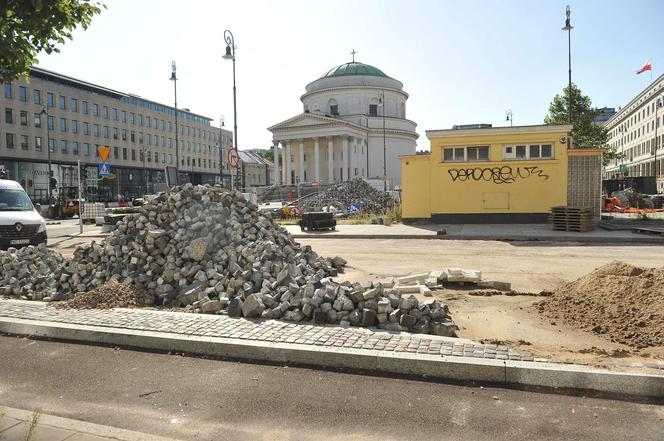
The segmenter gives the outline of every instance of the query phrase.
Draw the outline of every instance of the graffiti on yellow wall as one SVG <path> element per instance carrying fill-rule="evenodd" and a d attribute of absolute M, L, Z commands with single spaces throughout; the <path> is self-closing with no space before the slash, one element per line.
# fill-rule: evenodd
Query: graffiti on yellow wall
<path fill-rule="evenodd" d="M 511 184 L 519 179 L 540 178 L 543 180 L 549 179 L 549 176 L 541 169 L 537 166 L 518 166 L 514 167 L 507 165 L 490 167 L 455 168 L 449 169 L 448 172 L 453 182 L 480 181 L 492 182 L 496 184 Z"/>

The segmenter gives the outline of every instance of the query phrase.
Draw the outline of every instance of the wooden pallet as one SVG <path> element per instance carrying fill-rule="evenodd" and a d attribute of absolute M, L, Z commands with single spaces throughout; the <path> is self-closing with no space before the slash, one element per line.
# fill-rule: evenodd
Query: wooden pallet
<path fill-rule="evenodd" d="M 594 222 L 592 210 L 586 208 L 570 207 L 552 207 L 548 219 L 552 226 L 554 231 L 561 231 L 584 232 L 594 230 Z"/>

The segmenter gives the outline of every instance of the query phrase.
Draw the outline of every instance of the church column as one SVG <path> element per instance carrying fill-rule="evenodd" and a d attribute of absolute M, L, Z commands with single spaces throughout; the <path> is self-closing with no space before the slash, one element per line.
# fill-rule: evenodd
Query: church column
<path fill-rule="evenodd" d="M 320 180 L 320 149 L 319 138 L 317 137 L 315 138 L 314 139 L 314 178 L 318 183 Z"/>
<path fill-rule="evenodd" d="M 299 178 L 299 182 L 303 182 L 305 181 L 304 170 L 304 139 L 300 138 L 299 143 L 299 152 L 298 156 L 299 162 L 298 174 Z"/>
<path fill-rule="evenodd" d="M 342 175 L 340 180 L 344 181 L 348 180 L 348 137 L 343 135 L 342 140 Z"/>
<path fill-rule="evenodd" d="M 280 185 L 281 178 L 280 174 L 279 157 L 279 141 L 274 140 L 276 141 L 272 142 L 274 143 L 273 147 L 274 169 L 274 184 L 275 186 Z"/>
<path fill-rule="evenodd" d="M 333 153 L 334 141 L 334 137 L 330 136 L 331 137 L 327 137 L 328 145 L 328 149 L 327 153 L 328 157 L 328 182 L 333 184 L 334 180 L 334 166 Z"/>
<path fill-rule="evenodd" d="M 286 148 L 284 160 L 285 167 L 284 165 L 286 175 L 285 177 L 285 181 L 287 185 L 292 185 L 291 174 L 291 141 L 287 139 L 286 144 Z"/>

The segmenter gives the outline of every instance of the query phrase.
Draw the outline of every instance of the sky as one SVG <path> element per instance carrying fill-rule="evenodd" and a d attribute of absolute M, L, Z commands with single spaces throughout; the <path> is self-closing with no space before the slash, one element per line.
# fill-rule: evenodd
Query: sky
<path fill-rule="evenodd" d="M 647 72 L 638 76 L 634 73 L 651 58 L 654 78 L 664 73 L 664 0 L 578 0 L 574 2 L 551 0 L 333 0 L 242 0 L 228 1 L 180 0 L 103 0 L 107 6 L 86 31 L 75 30 L 73 41 L 67 41 L 58 53 L 38 55 L 40 67 L 165 104 L 173 104 L 173 85 L 169 79 L 172 59 L 177 63 L 179 106 L 212 118 L 216 127 L 222 114 L 228 129 L 233 127 L 232 62 L 221 58 L 225 51 L 224 30 L 229 29 L 235 36 L 236 60 L 238 145 L 240 149 L 271 147 L 271 135 L 267 128 L 303 112 L 300 96 L 305 92 L 305 86 L 335 66 L 351 61 L 351 50 L 357 50 L 356 60 L 375 66 L 402 83 L 409 96 L 405 116 L 418 124 L 418 150 L 429 150 L 425 130 L 450 128 L 454 124 L 491 123 L 495 126 L 506 125 L 505 111 L 511 108 L 515 125 L 541 124 L 554 95 L 561 92 L 568 82 L 568 34 L 561 30 L 565 20 L 565 6 L 570 3 L 572 24 L 572 79 L 598 108 L 623 106 L 648 85 L 651 76 Z"/>

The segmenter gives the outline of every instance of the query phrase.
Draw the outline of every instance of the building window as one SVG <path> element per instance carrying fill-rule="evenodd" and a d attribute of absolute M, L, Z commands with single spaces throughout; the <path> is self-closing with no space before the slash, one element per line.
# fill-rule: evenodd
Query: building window
<path fill-rule="evenodd" d="M 140 162 L 144 162 L 144 158 L 145 158 L 144 152 L 143 150 L 139 150 L 139 160 Z"/>
<path fill-rule="evenodd" d="M 78 99 L 74 98 L 71 98 L 71 111 L 74 112 L 78 112 Z"/>
<path fill-rule="evenodd" d="M 127 140 L 127 130 L 125 129 L 123 129 L 122 134 L 122 140 L 125 141 Z"/>
<path fill-rule="evenodd" d="M 35 128 L 40 128 L 42 127 L 41 122 L 41 114 L 39 113 L 34 113 L 33 122 Z"/>
<path fill-rule="evenodd" d="M 107 106 L 103 106 L 103 118 L 105 119 L 109 119 L 109 110 Z"/>
<path fill-rule="evenodd" d="M 134 161 L 136 160 L 136 151 L 137 150 L 133 149 L 131 151 L 131 160 Z"/>
<path fill-rule="evenodd" d="M 93 127 L 93 134 L 95 137 L 99 137 L 99 126 L 98 124 L 94 124 Z"/>
<path fill-rule="evenodd" d="M 71 126 L 72 128 L 72 133 L 77 134 L 78 132 L 78 121 L 76 120 L 72 120 Z"/>
<path fill-rule="evenodd" d="M 153 135 L 153 143 L 156 147 L 159 143 L 159 139 L 158 135 Z"/>
<path fill-rule="evenodd" d="M 22 102 L 27 102 L 27 88 L 24 86 L 19 86 L 19 100 Z"/>
<path fill-rule="evenodd" d="M 138 114 L 138 123 L 139 127 L 142 127 L 143 125 L 143 116 L 142 114 Z"/>
<path fill-rule="evenodd" d="M 170 133 L 172 130 L 172 124 L 169 120 L 168 125 L 168 132 Z"/>
<path fill-rule="evenodd" d="M 27 112 L 25 111 L 20 111 L 20 124 L 23 126 L 27 126 Z"/>
<path fill-rule="evenodd" d="M 330 114 L 334 115 L 338 115 L 338 105 L 336 100 L 334 99 L 330 99 L 328 102 L 329 110 Z"/>
<path fill-rule="evenodd" d="M 42 138 L 38 136 L 36 137 L 35 138 L 35 150 L 38 151 L 42 151 Z"/>
<path fill-rule="evenodd" d="M 87 101 L 82 101 L 82 113 L 84 114 L 88 114 L 89 112 L 89 106 Z"/>
<path fill-rule="evenodd" d="M 122 113 L 122 122 L 125 123 L 127 122 L 127 112 L 123 110 Z"/>
<path fill-rule="evenodd" d="M 28 142 L 28 136 L 26 135 L 21 135 L 21 146 L 22 150 L 28 150 L 29 147 Z"/>
<path fill-rule="evenodd" d="M 146 156 L 147 162 L 151 162 L 152 158 L 151 156 L 151 152 L 147 151 L 146 154 Z"/>
<path fill-rule="evenodd" d="M 160 124 L 162 132 L 165 128 L 165 122 L 162 118 L 162 120 L 160 120 Z"/>
<path fill-rule="evenodd" d="M 47 92 L 47 107 L 54 107 L 54 97 L 53 93 L 49 92 Z"/>
<path fill-rule="evenodd" d="M 123 160 L 127 160 L 128 158 L 128 153 L 127 148 L 123 148 L 122 151 L 122 158 Z"/>
<path fill-rule="evenodd" d="M 454 147 L 450 148 L 443 148 L 443 162 L 461 162 L 466 161 L 465 152 L 465 147 Z"/>
<path fill-rule="evenodd" d="M 114 108 L 112 110 L 113 120 L 118 121 L 118 109 Z"/>
<path fill-rule="evenodd" d="M 61 153 L 63 154 L 67 154 L 67 141 L 65 140 L 60 140 L 60 145 Z"/>
<path fill-rule="evenodd" d="M 4 86 L 4 97 L 7 99 L 12 99 L 13 95 L 13 92 L 11 83 L 5 83 Z"/>
<path fill-rule="evenodd" d="M 110 136 L 110 131 L 108 126 L 104 126 L 103 128 L 103 132 L 104 138 L 109 138 Z"/>
<path fill-rule="evenodd" d="M 147 116 L 145 117 L 146 121 L 146 126 L 147 128 L 151 128 L 151 117 L 149 116 Z"/>
<path fill-rule="evenodd" d="M 85 122 L 83 122 L 83 135 L 89 135 L 89 123 Z"/>
<path fill-rule="evenodd" d="M 97 103 L 93 103 L 93 110 L 92 112 L 93 116 L 97 117 L 99 116 L 98 105 Z"/>
<path fill-rule="evenodd" d="M 84 143 L 83 146 L 83 155 L 85 156 L 89 156 L 90 152 L 89 148 L 89 144 L 88 143 Z"/>
<path fill-rule="evenodd" d="M 119 149 L 116 145 L 114 148 L 113 146 L 113 153 L 114 159 L 119 159 Z"/>
<path fill-rule="evenodd" d="M 136 132 L 132 131 L 130 133 L 130 140 L 131 142 L 135 142 L 135 133 Z"/>
<path fill-rule="evenodd" d="M 518 160 L 541 159 L 553 159 L 553 148 L 552 144 L 531 144 L 527 145 L 504 146 L 503 153 L 504 151 L 503 158 L 506 160 Z"/>
<path fill-rule="evenodd" d="M 135 123 L 135 115 L 132 111 L 130 114 L 130 124 L 134 125 Z"/>
<path fill-rule="evenodd" d="M 369 116 L 378 116 L 378 104 L 370 104 L 369 107 Z"/>
<path fill-rule="evenodd" d="M 143 132 L 139 132 L 138 135 L 138 140 L 140 144 L 143 144 L 144 141 Z"/>
<path fill-rule="evenodd" d="M 66 132 L 67 130 L 67 122 L 65 118 L 60 118 L 60 131 L 62 132 Z"/>
<path fill-rule="evenodd" d="M 79 153 L 79 144 L 77 141 L 73 141 L 72 144 L 72 154 L 74 155 L 78 155 Z"/>
<path fill-rule="evenodd" d="M 8 124 L 12 124 L 13 122 L 13 112 L 11 108 L 6 108 L 5 111 L 5 122 Z"/>
<path fill-rule="evenodd" d="M 9 149 L 13 149 L 14 147 L 14 134 L 10 133 L 6 133 L 6 148 Z"/>
<path fill-rule="evenodd" d="M 59 97 L 59 108 L 63 110 L 66 110 L 66 97 L 61 95 Z"/>
<path fill-rule="evenodd" d="M 54 153 L 55 151 L 55 140 L 50 138 L 48 140 L 48 148 L 49 152 Z"/>
<path fill-rule="evenodd" d="M 117 140 L 118 138 L 118 128 L 114 127 L 113 130 L 113 139 Z"/>
<path fill-rule="evenodd" d="M 36 89 L 33 89 L 33 103 L 37 105 L 40 105 L 41 103 L 41 95 L 40 90 Z"/>
<path fill-rule="evenodd" d="M 151 145 L 151 136 L 150 134 L 146 134 L 145 136 L 146 142 L 147 145 Z"/>

